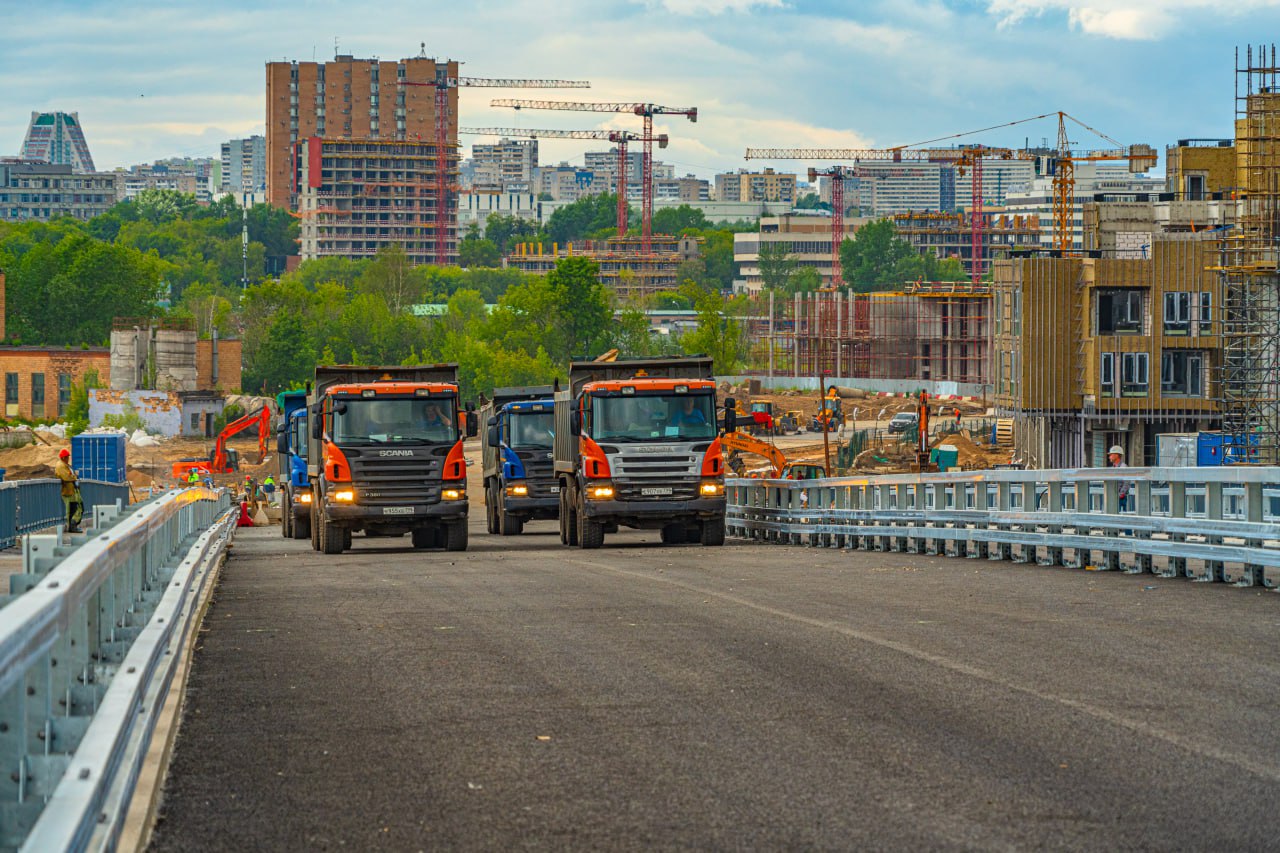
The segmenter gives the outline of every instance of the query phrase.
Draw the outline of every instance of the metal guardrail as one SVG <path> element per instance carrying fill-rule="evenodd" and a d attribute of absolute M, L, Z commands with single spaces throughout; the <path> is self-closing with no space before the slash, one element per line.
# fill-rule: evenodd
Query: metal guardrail
<path fill-rule="evenodd" d="M 81 479 L 79 483 L 81 495 L 84 505 L 84 514 L 86 518 L 92 518 L 94 508 L 98 506 L 114 506 L 118 505 L 122 508 L 130 505 L 131 493 L 131 487 L 128 482 L 114 483 L 103 481 Z"/>
<path fill-rule="evenodd" d="M 961 472 L 836 478 L 808 481 L 734 479 L 726 482 L 728 534 L 735 537 L 782 543 L 933 554 L 1129 571 L 1274 588 L 1280 586 L 1280 467 L 1239 467 L 1215 468 L 1128 468 Z"/>
<path fill-rule="evenodd" d="M 108 849 L 113 847 L 177 659 L 176 649 L 184 642 L 213 560 L 221 553 L 235 521 L 227 493 L 195 488 L 169 493 L 119 514 L 113 506 L 97 509 L 94 536 L 74 550 L 59 547 L 57 536 L 28 536 L 24 579 L 30 588 L 0 609 L 0 850 Z"/>
<path fill-rule="evenodd" d="M 65 524 L 60 481 L 55 479 L 35 479 L 0 482 L 0 549 L 14 546 L 21 535 L 48 529 Z M 85 517 L 91 518 L 95 506 L 127 506 L 130 501 L 130 487 L 128 483 L 110 483 L 93 480 L 81 480 L 80 485 Z"/>

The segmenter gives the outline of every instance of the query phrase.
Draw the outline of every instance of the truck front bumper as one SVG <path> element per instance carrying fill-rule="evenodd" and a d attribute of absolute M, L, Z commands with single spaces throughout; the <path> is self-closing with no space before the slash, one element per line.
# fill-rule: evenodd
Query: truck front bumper
<path fill-rule="evenodd" d="M 554 518 L 558 514 L 559 506 L 559 497 L 539 497 L 533 498 L 503 497 L 503 507 L 509 514 L 518 515 L 538 515 L 543 517 Z"/>
<path fill-rule="evenodd" d="M 393 507 L 371 506 L 331 502 L 326 502 L 325 511 L 329 519 L 334 522 L 356 521 L 369 524 L 376 523 L 392 526 L 410 526 L 421 521 L 448 522 L 466 519 L 468 514 L 468 500 L 444 501 L 433 504 L 413 504 Z"/>
<path fill-rule="evenodd" d="M 637 518 L 652 517 L 656 519 L 693 516 L 706 519 L 724 516 L 726 511 L 726 500 L 723 496 L 685 500 L 624 501 L 616 500 L 584 500 L 584 514 L 590 518 Z"/>

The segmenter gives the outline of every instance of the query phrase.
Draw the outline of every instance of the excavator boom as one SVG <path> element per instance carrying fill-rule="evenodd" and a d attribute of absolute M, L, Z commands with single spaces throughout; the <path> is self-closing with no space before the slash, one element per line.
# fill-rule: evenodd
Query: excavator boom
<path fill-rule="evenodd" d="M 227 460 L 226 444 L 229 439 L 257 424 L 259 435 L 259 461 L 266 457 L 267 439 L 270 432 L 270 410 L 265 406 L 253 414 L 244 416 L 227 425 L 216 437 L 214 450 L 212 454 L 212 465 L 214 473 L 230 473 Z"/>

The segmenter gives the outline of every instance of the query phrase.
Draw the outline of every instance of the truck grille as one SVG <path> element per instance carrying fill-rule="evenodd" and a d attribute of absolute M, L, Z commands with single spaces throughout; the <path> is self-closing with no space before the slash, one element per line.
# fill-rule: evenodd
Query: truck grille
<path fill-rule="evenodd" d="M 529 489 L 529 497 L 536 498 L 555 497 L 556 493 L 551 492 L 551 487 L 556 485 L 557 481 L 554 471 L 554 461 L 548 457 L 549 450 L 541 451 L 528 451 L 522 450 L 517 452 L 526 473 L 526 478 L 525 482 Z"/>
<path fill-rule="evenodd" d="M 369 506 L 401 506 L 416 503 L 436 503 L 440 501 L 441 477 L 445 457 L 451 448 L 447 446 L 431 448 L 415 448 L 415 457 L 383 457 L 372 455 L 368 449 L 343 449 L 351 466 L 353 483 L 356 488 L 358 504 Z"/>
<path fill-rule="evenodd" d="M 650 501 L 691 500 L 698 497 L 700 480 L 662 478 L 646 482 L 640 481 L 620 482 L 614 478 L 615 497 L 619 500 L 632 501 Z M 643 489 L 670 488 L 671 494 L 649 495 L 643 494 Z"/>

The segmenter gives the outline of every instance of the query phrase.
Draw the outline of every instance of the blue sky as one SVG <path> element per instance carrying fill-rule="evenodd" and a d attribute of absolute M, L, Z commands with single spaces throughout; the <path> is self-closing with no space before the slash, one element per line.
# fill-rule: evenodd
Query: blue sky
<path fill-rule="evenodd" d="M 591 91 L 463 89 L 460 108 L 462 125 L 583 128 L 636 126 L 631 116 L 500 110 L 487 106 L 493 96 L 642 101 L 700 108 L 699 122 L 658 123 L 673 139 L 661 159 L 701 175 L 742 166 L 746 146 L 886 146 L 919 141 L 1063 109 L 1125 143 L 1167 144 L 1178 138 L 1231 136 L 1233 50 L 1280 32 L 1280 2 L 1185 0 L 710 0 L 415 0 L 155 2 L 140 0 L 0 0 L 0 154 L 17 153 L 31 110 L 78 110 L 99 169 L 172 156 L 215 156 L 222 140 L 263 130 L 265 61 L 332 57 L 336 35 L 341 52 L 392 59 L 419 53 L 458 59 L 469 76 L 590 79 Z M 972 138 L 992 145 L 1018 145 L 1056 136 L 1056 124 L 1044 121 Z M 543 162 L 579 159 L 587 143 L 542 141 Z M 1106 147 L 1085 134 L 1072 134 L 1081 147 Z"/>

